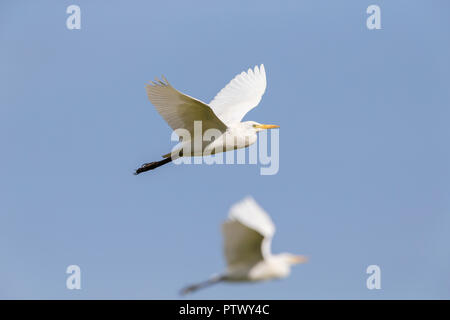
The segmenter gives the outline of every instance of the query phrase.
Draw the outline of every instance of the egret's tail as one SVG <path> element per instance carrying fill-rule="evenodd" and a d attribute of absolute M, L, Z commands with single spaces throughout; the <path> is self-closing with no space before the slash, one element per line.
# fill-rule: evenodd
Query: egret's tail
<path fill-rule="evenodd" d="M 142 166 L 135 171 L 135 175 L 137 175 L 143 172 L 149 171 L 161 166 L 172 161 L 173 159 L 170 157 L 168 157 L 164 159 L 159 161 L 148 163 L 143 164 Z"/>
<path fill-rule="evenodd" d="M 224 280 L 224 276 L 218 275 L 219 276 L 215 276 L 203 282 L 202 282 L 188 286 L 184 288 L 180 291 L 180 294 L 183 295 L 187 294 L 212 285 L 220 282 Z"/>

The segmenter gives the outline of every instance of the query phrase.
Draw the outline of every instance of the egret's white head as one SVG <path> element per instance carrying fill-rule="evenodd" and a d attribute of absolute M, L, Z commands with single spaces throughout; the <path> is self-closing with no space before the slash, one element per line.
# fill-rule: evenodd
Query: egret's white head
<path fill-rule="evenodd" d="M 273 125 L 261 124 L 257 122 L 253 121 L 246 121 L 241 123 L 250 130 L 254 130 L 256 132 L 262 131 L 262 130 L 278 128 L 281 127 L 277 125 Z"/>
<path fill-rule="evenodd" d="M 307 257 L 303 255 L 296 255 L 289 253 L 282 253 L 276 256 L 280 257 L 278 258 L 281 260 L 287 265 L 292 266 L 292 265 L 305 263 L 309 260 L 308 257 Z"/>
<path fill-rule="evenodd" d="M 304 263 L 308 261 L 308 257 L 301 255 L 296 255 L 288 253 L 279 253 L 281 254 L 272 255 L 270 259 L 272 260 L 270 264 L 272 268 L 273 276 L 277 278 L 282 278 L 287 277 L 290 273 L 292 265 Z"/>

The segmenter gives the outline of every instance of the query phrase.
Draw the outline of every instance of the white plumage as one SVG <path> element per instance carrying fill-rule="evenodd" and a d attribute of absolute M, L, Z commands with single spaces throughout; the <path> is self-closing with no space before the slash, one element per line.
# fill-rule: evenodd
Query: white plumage
<path fill-rule="evenodd" d="M 261 281 L 278 278 L 283 278 L 289 275 L 291 266 L 290 265 L 307 262 L 307 257 L 299 255 L 293 255 L 288 253 L 272 254 L 270 249 L 272 238 L 275 232 L 275 227 L 270 217 L 256 202 L 253 198 L 247 197 L 231 207 L 228 219 L 223 223 L 222 228 L 224 240 L 224 254 L 226 259 L 227 265 L 226 271 L 203 282 L 189 286 L 182 290 L 183 294 L 191 292 L 212 284 L 222 281 L 232 282 Z"/>
<path fill-rule="evenodd" d="M 224 237 L 224 251 L 228 267 L 232 268 L 244 262 L 256 262 L 270 255 L 270 247 L 273 236 L 275 232 L 275 227 L 269 215 L 257 204 L 253 198 L 248 197 L 231 207 L 228 220 L 223 224 L 222 229 Z"/>
<path fill-rule="evenodd" d="M 259 66 L 261 67 L 256 66 L 252 69 L 248 69 L 247 73 L 245 72 L 241 72 L 222 89 L 209 104 L 209 105 L 217 116 L 228 126 L 232 126 L 240 122 L 249 111 L 258 105 L 266 89 L 267 84 L 266 79 L 266 75 L 264 65 Z"/>
<path fill-rule="evenodd" d="M 162 81 L 157 79 L 147 86 L 148 97 L 158 112 L 165 120 L 173 130 L 184 129 L 189 133 L 189 138 L 183 137 L 181 146 L 172 152 L 164 155 L 164 160 L 144 164 L 137 170 L 136 174 L 154 169 L 180 156 L 188 157 L 208 155 L 247 147 L 257 141 L 257 132 L 266 129 L 278 128 L 278 125 L 265 125 L 252 121 L 241 122 L 246 113 L 258 105 L 266 88 L 266 78 L 265 67 L 260 65 L 239 74 L 224 87 L 214 98 L 209 105 L 199 100 L 177 91 L 164 77 Z M 210 140 L 203 139 L 205 132 L 210 129 L 217 129 L 218 136 Z M 195 131 L 193 126 L 197 120 L 202 123 L 201 130 Z M 201 141 L 201 143 L 194 143 L 194 141 Z"/>
<path fill-rule="evenodd" d="M 167 80 L 163 76 L 163 82 L 157 79 L 151 84 L 147 85 L 147 91 L 148 97 L 158 112 L 166 121 L 173 130 L 176 130 L 182 128 L 188 130 L 193 137 L 194 133 L 194 120 L 201 120 L 204 131 L 211 128 L 215 128 L 225 132 L 227 127 L 214 113 L 210 107 L 201 101 L 184 94 L 172 87 Z"/>

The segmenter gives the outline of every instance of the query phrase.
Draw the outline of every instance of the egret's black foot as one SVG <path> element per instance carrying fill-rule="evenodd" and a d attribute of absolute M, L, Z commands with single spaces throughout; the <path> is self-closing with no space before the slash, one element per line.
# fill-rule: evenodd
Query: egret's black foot
<path fill-rule="evenodd" d="M 145 172 L 153 169 L 157 167 L 158 166 L 154 166 L 159 162 L 153 162 L 149 163 L 146 163 L 144 164 L 139 168 L 135 171 L 135 175 L 137 175 L 143 172 Z"/>
<path fill-rule="evenodd" d="M 152 162 L 143 164 L 141 167 L 136 170 L 134 174 L 137 175 L 143 172 L 144 172 L 155 169 L 156 168 L 172 161 L 173 160 L 169 157 L 160 161 Z"/>

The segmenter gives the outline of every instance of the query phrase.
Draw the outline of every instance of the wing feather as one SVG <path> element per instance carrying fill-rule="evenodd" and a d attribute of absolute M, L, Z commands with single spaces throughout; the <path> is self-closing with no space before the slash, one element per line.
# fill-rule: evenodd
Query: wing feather
<path fill-rule="evenodd" d="M 188 129 L 193 139 L 194 133 L 194 121 L 202 121 L 202 133 L 209 129 L 214 128 L 224 132 L 227 127 L 214 113 L 212 109 L 208 105 L 197 99 L 191 97 L 180 92 L 171 86 L 167 80 L 163 76 L 163 81 L 156 79 L 146 86 L 149 101 L 150 100 L 158 112 L 174 131 L 180 128 Z"/>
<path fill-rule="evenodd" d="M 241 122 L 246 113 L 258 105 L 265 91 L 267 85 L 265 69 L 262 63 L 260 67 L 256 66 L 246 72 L 241 72 L 222 89 L 209 104 L 209 105 L 220 120 L 228 126 Z"/>
<path fill-rule="evenodd" d="M 229 218 L 223 225 L 222 229 L 224 237 L 224 252 L 228 267 L 239 264 L 245 264 L 252 265 L 262 260 L 270 254 L 270 248 L 271 240 L 275 231 L 275 227 L 269 216 L 256 202 L 253 198 L 248 197 L 236 204 L 230 209 Z"/>

